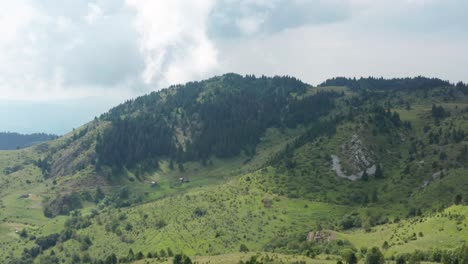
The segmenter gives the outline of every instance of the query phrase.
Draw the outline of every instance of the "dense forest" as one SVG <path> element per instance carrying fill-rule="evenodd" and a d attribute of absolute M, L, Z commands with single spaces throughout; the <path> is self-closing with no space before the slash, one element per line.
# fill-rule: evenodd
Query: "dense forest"
<path fill-rule="evenodd" d="M 98 166 L 105 165 L 118 169 L 125 167 L 134 168 L 137 164 L 154 167 L 161 158 L 168 158 L 179 163 L 191 160 L 205 161 L 211 157 L 227 158 L 238 155 L 242 152 L 247 155 L 252 155 L 260 138 L 268 127 L 286 128 L 294 128 L 300 125 L 309 124 L 328 114 L 335 107 L 335 98 L 344 97 L 343 93 L 330 90 L 320 91 L 314 94 L 305 94 L 310 86 L 293 77 L 257 77 L 250 75 L 227 74 L 200 82 L 190 82 L 184 85 L 179 85 L 132 100 L 118 106 L 101 116 L 101 120 L 110 121 L 111 125 L 103 134 L 98 137 L 96 150 L 98 159 Z M 428 91 L 436 87 L 454 87 L 451 83 L 435 78 L 416 77 L 412 78 L 386 79 L 373 77 L 356 79 L 338 77 L 323 82 L 320 86 L 345 86 L 361 95 L 347 100 L 348 105 L 360 105 L 372 99 L 381 99 L 386 96 L 378 91 L 402 91 L 423 89 Z M 379 131 L 390 129 L 389 125 L 410 127 L 409 123 L 400 124 L 399 117 L 394 113 L 386 119 L 386 109 L 373 106 L 369 111 L 376 112 L 375 122 Z M 348 119 L 360 108 L 350 107 L 349 113 L 340 115 L 334 123 L 342 119 Z M 458 83 L 455 88 L 463 92 L 468 91 L 464 83 Z"/>
<path fill-rule="evenodd" d="M 52 140 L 58 136 L 49 134 L 41 133 L 27 134 L 23 134 L 8 132 L 0 132 L 0 150 L 9 150 L 27 147 L 37 143 Z"/>
<path fill-rule="evenodd" d="M 365 78 L 358 78 L 360 79 L 352 78 L 338 77 L 326 80 L 326 81 L 319 85 L 322 86 L 346 86 L 351 89 L 356 90 L 362 89 L 375 90 L 406 90 L 413 89 L 411 90 L 424 89 L 429 90 L 432 88 L 448 86 L 453 86 L 450 82 L 446 81 L 436 78 L 428 78 L 419 76 L 414 78 L 398 78 L 388 79 L 371 77 Z M 464 86 L 461 82 L 459 85 Z"/>
<path fill-rule="evenodd" d="M 322 92 L 303 98 L 299 97 L 306 92 L 308 86 L 295 78 L 285 77 L 270 78 L 229 74 L 203 82 L 194 82 L 181 86 L 177 86 L 130 101 L 113 109 L 101 118 L 112 122 L 111 127 L 99 138 L 96 150 L 98 155 L 99 164 L 114 166 L 125 166 L 130 168 L 142 161 L 148 161 L 152 164 L 156 164 L 155 160 L 162 157 L 170 158 L 178 162 L 190 160 L 205 160 L 212 156 L 223 158 L 239 155 L 242 151 L 251 156 L 265 130 L 270 127 L 291 127 L 312 122 L 328 113 L 334 106 L 333 99 L 342 95 L 335 92 Z"/>

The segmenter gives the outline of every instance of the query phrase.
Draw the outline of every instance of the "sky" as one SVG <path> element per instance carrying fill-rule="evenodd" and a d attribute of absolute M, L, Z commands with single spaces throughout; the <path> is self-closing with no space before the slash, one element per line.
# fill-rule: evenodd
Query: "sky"
<path fill-rule="evenodd" d="M 176 84 L 205 79 L 228 72 L 262 75 L 290 75 L 314 85 L 334 76 L 358 77 L 365 76 L 387 77 L 428 76 L 453 81 L 468 81 L 468 18 L 465 14 L 468 9 L 468 1 L 464 0 L 173 0 L 65 0 L 58 1 L 39 0 L 0 0 L 0 131 L 12 131 L 24 133 L 41 132 L 64 134 L 94 118 L 112 107 L 129 99 Z"/>

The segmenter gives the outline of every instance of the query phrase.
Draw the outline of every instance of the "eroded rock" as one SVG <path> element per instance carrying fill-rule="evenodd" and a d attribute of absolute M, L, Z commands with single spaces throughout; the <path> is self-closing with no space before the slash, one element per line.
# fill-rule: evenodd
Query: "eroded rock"
<path fill-rule="evenodd" d="M 331 155 L 332 163 L 332 170 L 335 171 L 336 175 L 340 177 L 348 179 L 354 181 L 362 178 L 365 172 L 370 176 L 375 175 L 377 168 L 371 156 L 371 152 L 367 150 L 363 143 L 359 138 L 358 135 L 354 134 L 349 142 L 342 145 L 342 151 L 347 158 L 346 160 L 351 170 L 351 174 L 347 174 L 347 172 L 343 170 L 340 158 L 336 155 Z"/>

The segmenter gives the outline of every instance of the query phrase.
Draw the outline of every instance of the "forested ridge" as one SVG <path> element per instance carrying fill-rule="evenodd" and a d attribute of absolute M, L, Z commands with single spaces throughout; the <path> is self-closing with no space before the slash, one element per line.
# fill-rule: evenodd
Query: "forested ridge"
<path fill-rule="evenodd" d="M 49 134 L 43 133 L 23 134 L 10 132 L 0 132 L 0 150 L 10 150 L 20 148 L 22 148 L 38 143 L 55 139 L 58 136 Z"/>
<path fill-rule="evenodd" d="M 101 120 L 109 121 L 113 124 L 103 134 L 98 137 L 96 150 L 98 159 L 98 165 L 106 165 L 119 168 L 126 167 L 131 168 L 138 164 L 153 166 L 158 164 L 158 159 L 167 158 L 179 163 L 192 160 L 204 162 L 212 156 L 223 158 L 233 157 L 243 152 L 248 155 L 252 155 L 256 146 L 265 130 L 270 127 L 285 128 L 293 128 L 299 125 L 308 124 L 326 116 L 335 106 L 335 99 L 345 95 L 332 90 L 323 90 L 311 95 L 306 93 L 311 86 L 293 77 L 256 77 L 252 75 L 225 74 L 208 80 L 178 85 L 131 100 L 118 106 L 101 116 Z M 340 119 L 346 118 L 362 104 L 374 99 L 382 99 L 389 95 L 378 91 L 389 91 L 393 93 L 400 91 L 413 91 L 422 90 L 426 93 L 437 87 L 455 87 L 450 83 L 440 79 L 423 77 L 386 79 L 373 77 L 356 79 L 337 77 L 323 82 L 320 87 L 337 86 L 348 87 L 360 95 L 346 101 L 351 107 L 348 113 L 341 113 Z M 385 110 L 382 106 L 373 106 L 376 113 L 375 120 L 379 130 L 388 129 L 388 124 L 383 123 Z M 388 118 L 395 125 L 400 126 L 399 117 L 394 114 Z M 457 89 L 464 93 L 468 92 L 466 84 L 458 82 Z M 404 122 L 405 127 L 411 125 Z"/>
<path fill-rule="evenodd" d="M 121 165 L 132 167 L 139 161 L 153 159 L 152 164 L 159 158 L 170 158 L 179 162 L 191 160 L 205 160 L 211 156 L 225 158 L 239 155 L 241 151 L 251 155 L 265 130 L 270 127 L 293 127 L 311 122 L 327 114 L 334 106 L 333 99 L 342 96 L 335 92 L 320 92 L 314 95 L 299 99 L 297 98 L 304 94 L 309 86 L 294 78 L 288 77 L 276 77 L 272 78 L 248 76 L 243 77 L 234 73 L 201 82 L 192 82 L 148 95 L 118 106 L 102 117 L 105 120 L 112 121 L 112 126 L 98 139 L 97 150 L 99 162 L 104 165 L 116 166 Z"/>
<path fill-rule="evenodd" d="M 422 89 L 429 90 L 436 87 L 453 86 L 450 82 L 446 81 L 436 78 L 428 78 L 420 76 L 412 78 L 409 77 L 405 78 L 395 78 L 389 79 L 370 77 L 365 78 L 363 77 L 357 79 L 355 78 L 337 77 L 329 79 L 324 82 L 319 85 L 321 86 L 345 86 L 351 89 L 358 90 L 401 90 L 411 90 Z M 463 82 L 458 84 L 459 85 L 464 86 Z"/>

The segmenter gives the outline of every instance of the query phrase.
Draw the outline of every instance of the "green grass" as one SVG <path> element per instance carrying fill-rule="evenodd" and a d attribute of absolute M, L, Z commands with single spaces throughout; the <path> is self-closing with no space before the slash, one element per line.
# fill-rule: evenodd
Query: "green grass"
<path fill-rule="evenodd" d="M 196 263 L 205 264 L 237 264 L 241 261 L 245 262 L 254 256 L 261 261 L 266 261 L 267 263 L 278 264 L 287 263 L 300 262 L 308 264 L 321 264 L 336 263 L 336 256 L 328 256 L 329 259 L 321 258 L 312 259 L 307 257 L 302 256 L 288 255 L 275 253 L 261 252 L 250 252 L 246 253 L 236 253 L 226 254 L 214 256 L 195 256 L 191 257 L 192 262 Z M 134 262 L 134 264 L 147 264 L 155 263 L 168 264 L 172 263 L 172 258 L 168 258 L 165 260 L 147 259 Z"/>
<path fill-rule="evenodd" d="M 342 92 L 346 94 L 345 95 L 349 96 L 354 94 L 353 93 L 351 90 L 344 86 L 324 86 L 320 87 L 310 87 L 302 97 L 305 97 L 314 95 L 318 93 L 319 92 L 325 91 L 341 93 Z"/>
<path fill-rule="evenodd" d="M 25 163 L 25 159 L 31 161 L 20 170 L 8 175 L 0 174 L 1 179 L 5 181 L 0 190 L 2 208 L 0 210 L 1 221 L 0 226 L 0 244 L 5 245 L 0 257 L 4 258 L 12 252 L 15 256 L 19 256 L 23 248 L 32 246 L 34 242 L 19 238 L 15 231 L 26 228 L 30 235 L 40 236 L 60 232 L 67 216 L 60 216 L 53 219 L 46 218 L 43 214 L 43 200 L 58 193 L 65 192 L 75 189 L 94 191 L 96 185 L 85 182 L 95 182 L 93 172 L 89 167 L 65 177 L 44 180 L 38 168 L 31 163 L 44 155 L 31 148 L 23 150 L 0 152 L 0 164 L 3 168 Z M 168 162 L 164 161 L 160 163 L 160 169 L 146 176 L 140 181 L 131 173 L 124 177 L 116 184 L 109 184 L 100 179 L 99 183 L 108 195 L 116 194 L 123 186 L 128 186 L 131 194 L 142 197 L 142 204 L 133 208 L 128 214 L 131 220 L 134 213 L 155 205 L 168 209 L 180 206 L 174 203 L 174 199 L 181 199 L 182 195 L 193 191 L 208 193 L 212 192 L 212 188 L 216 188 L 216 193 L 220 193 L 221 186 L 232 184 L 232 178 L 254 170 L 268 159 L 271 153 L 280 150 L 288 141 L 299 134 L 300 130 L 288 130 L 280 132 L 276 129 L 269 129 L 259 145 L 257 154 L 253 159 L 242 155 L 232 159 L 212 159 L 208 165 L 204 166 L 197 162 L 184 163 L 184 170 L 169 169 Z M 120 239 L 106 233 L 102 233 L 102 226 L 90 231 L 96 237 L 102 236 L 104 240 L 101 246 L 97 241 L 96 252 L 113 244 Z M 58 149 L 62 146 L 67 144 L 67 138 L 72 138 L 73 132 L 64 138 L 48 143 L 47 149 Z M 81 214 L 89 214 L 97 206 L 86 202 Z M 64 242 L 65 249 L 77 247 L 75 241 Z M 178 184 L 178 177 L 186 177 L 190 179 L 190 183 Z M 175 241 L 171 239 L 164 242 L 169 245 L 174 245 Z M 114 209 L 104 209 L 110 214 L 116 213 Z M 190 217 L 194 209 L 192 208 L 185 217 Z M 151 186 L 152 181 L 159 183 L 156 187 Z M 130 246 L 123 244 L 122 252 Z M 197 205 L 208 207 L 209 202 Z M 166 218 L 165 222 L 172 222 L 173 218 Z M 152 245 L 161 245 L 153 239 Z M 25 194 L 29 194 L 28 198 L 19 198 Z M 222 248 L 217 248 L 218 253 L 223 253 Z M 133 226 L 138 227 L 139 223 L 134 221 Z M 237 243 L 232 250 L 238 250 Z M 322 205 L 323 210 L 327 209 L 327 205 Z M 176 200 L 182 204 L 186 200 Z M 277 144 L 278 140 L 284 143 Z M 133 239 L 139 238 L 137 234 Z M 254 199 L 261 200 L 258 196 Z M 153 235 L 156 233 L 147 233 Z"/>
<path fill-rule="evenodd" d="M 66 217 L 62 216 L 52 220 L 47 218 L 43 215 L 42 198 L 47 191 L 46 183 L 43 180 L 37 168 L 30 163 L 38 157 L 37 153 L 31 148 L 15 151 L 1 151 L 0 154 L 0 179 L 1 183 L 0 188 L 0 244 L 3 248 L 0 252 L 0 259 L 4 259 L 11 252 L 18 257 L 21 252 L 24 245 L 32 245 L 32 242 L 20 240 L 18 232 L 25 228 L 29 230 L 31 234 L 41 235 L 55 232 L 59 232 L 62 228 Z M 7 175 L 6 175 L 3 168 L 16 166 L 21 164 L 24 168 Z"/>
<path fill-rule="evenodd" d="M 378 226 L 373 228 L 368 232 L 362 230 L 358 230 L 342 233 L 337 233 L 337 237 L 348 240 L 357 248 L 368 247 L 372 245 L 381 246 L 386 240 L 390 246 L 384 253 L 389 256 L 399 253 L 410 253 L 416 250 L 426 251 L 432 249 L 447 249 L 454 248 L 467 242 L 468 238 L 468 231 L 467 227 L 468 221 L 468 207 L 464 206 L 453 206 L 441 212 L 428 217 L 415 218 L 397 223 Z"/>
<path fill-rule="evenodd" d="M 230 159 L 211 159 L 205 166 L 198 162 L 183 163 L 184 169 L 170 169 L 168 160 L 160 160 L 160 168 L 139 176 L 127 170 L 117 179 L 108 180 L 91 166 L 94 144 L 93 137 L 107 125 L 90 123 L 94 128 L 80 139 L 71 140 L 83 127 L 55 141 L 42 145 L 43 151 L 36 147 L 14 151 L 0 151 L 0 262 L 9 255 L 20 256 L 24 249 L 34 245 L 34 241 L 20 238 L 16 230 L 27 229 L 29 234 L 37 237 L 60 232 L 69 216 L 60 216 L 50 219 L 43 215 L 43 200 L 73 191 L 93 191 L 100 185 L 109 197 L 114 196 L 124 187 L 129 188 L 131 207 L 117 208 L 86 202 L 80 211 L 82 215 L 98 214 L 91 219 L 91 226 L 75 231 L 75 237 L 53 248 L 57 256 L 67 259 L 74 254 L 83 254 L 79 238 L 89 236 L 93 243 L 88 252 L 92 257 L 99 258 L 113 253 L 125 257 L 129 249 L 146 253 L 170 248 L 175 252 L 184 252 L 200 263 L 236 263 L 258 253 L 239 254 L 239 245 L 244 244 L 253 252 L 272 250 L 294 252 L 296 245 L 303 242 L 308 232 L 323 228 L 332 231 L 336 238 L 347 240 L 358 249 L 362 247 L 382 246 L 385 240 L 391 247 L 385 251 L 385 256 L 433 248 L 452 248 L 468 240 L 467 221 L 468 208 L 461 206 L 451 207 L 439 214 L 435 211 L 452 204 L 454 195 L 459 193 L 468 198 L 467 166 L 455 162 L 464 142 L 429 144 L 428 132 L 447 131 L 454 127 L 467 130 L 466 114 L 460 111 L 468 105 L 461 101 L 446 103 L 437 99 L 423 100 L 414 95 L 406 98 L 413 103 L 409 111 L 394 103 L 392 110 L 398 112 L 402 120 L 411 122 L 413 129 L 409 131 L 398 129 L 385 133 L 374 133 L 368 115 L 364 113 L 340 124 L 335 135 L 316 139 L 293 150 L 274 166 L 265 166 L 271 158 L 306 131 L 307 127 L 267 129 L 253 157 L 243 154 Z M 343 166 L 351 170 L 342 147 L 355 134 L 360 137 L 374 158 L 384 169 L 385 179 L 353 182 L 337 177 L 331 169 L 330 154 L 337 154 L 342 158 Z M 44 157 L 49 153 L 60 161 L 57 167 L 61 174 L 53 179 L 45 179 L 33 161 Z M 336 263 L 334 260 L 268 253 L 258 254 L 275 256 L 277 263 L 303 260 L 307 263 Z M 451 110 L 452 115 L 438 124 L 429 116 L 433 101 Z M 354 213 L 362 218 L 362 228 L 340 232 L 342 217 Z M 310 88 L 305 96 L 327 89 L 354 96 L 348 89 L 341 87 Z M 420 187 L 432 174 L 446 168 L 443 178 L 431 181 L 426 188 Z M 378 200 L 370 202 L 354 201 L 356 195 L 370 196 L 374 191 L 378 193 Z M 406 219 L 410 207 L 421 208 L 425 216 Z M 19 170 L 7 175 L 3 169 L 22 166 Z M 409 154 L 410 147 L 417 140 L 416 153 Z M 91 140 L 89 148 L 79 151 L 86 140 Z M 440 161 L 441 151 L 447 152 L 447 161 Z M 189 178 L 190 182 L 178 184 L 179 177 Z M 341 101 L 336 112 L 345 111 Z M 292 161 L 293 167 L 286 168 L 285 161 Z M 387 223 L 374 226 L 376 219 Z M 391 223 L 397 218 L 403 219 L 400 223 Z M 149 259 L 138 263 L 154 263 Z M 459 221 L 454 215 L 466 217 Z M 82 162 L 87 166 L 77 169 Z"/>
<path fill-rule="evenodd" d="M 424 121 L 424 117 L 430 115 L 431 107 L 433 106 L 429 105 L 414 105 L 409 109 L 392 109 L 395 111 L 399 113 L 400 115 L 401 120 L 406 121 L 410 121 L 417 131 L 421 131 L 425 123 Z"/>
<path fill-rule="evenodd" d="M 256 175 L 249 175 L 251 184 L 245 183 L 247 176 L 239 180 L 230 181 L 222 186 L 217 185 L 198 188 L 194 188 L 185 194 L 171 197 L 130 208 L 114 209 L 109 208 L 102 211 L 91 227 L 79 231 L 78 234 L 90 236 L 94 243 L 88 251 L 96 257 L 105 252 L 127 252 L 131 247 L 134 252 L 141 251 L 145 253 L 171 248 L 175 252 L 184 252 L 191 255 L 216 255 L 228 252 L 238 252 L 240 244 L 244 243 L 252 250 L 260 250 L 278 236 L 278 232 L 289 234 L 300 233 L 305 237 L 309 231 L 316 230 L 318 222 L 326 222 L 336 218 L 341 218 L 349 208 L 299 199 L 290 199 L 279 197 L 263 192 L 255 182 Z M 74 241 L 68 241 L 63 245 L 71 253 L 76 246 Z M 265 207 L 263 199 L 269 199 L 272 203 L 271 207 Z M 112 224 L 116 224 L 115 231 L 106 231 L 106 224 L 108 230 Z M 167 224 L 163 227 L 158 227 L 157 224 L 161 219 Z M 195 211 L 199 208 L 205 213 L 198 217 Z M 131 230 L 126 229 L 128 223 L 132 226 Z"/>

